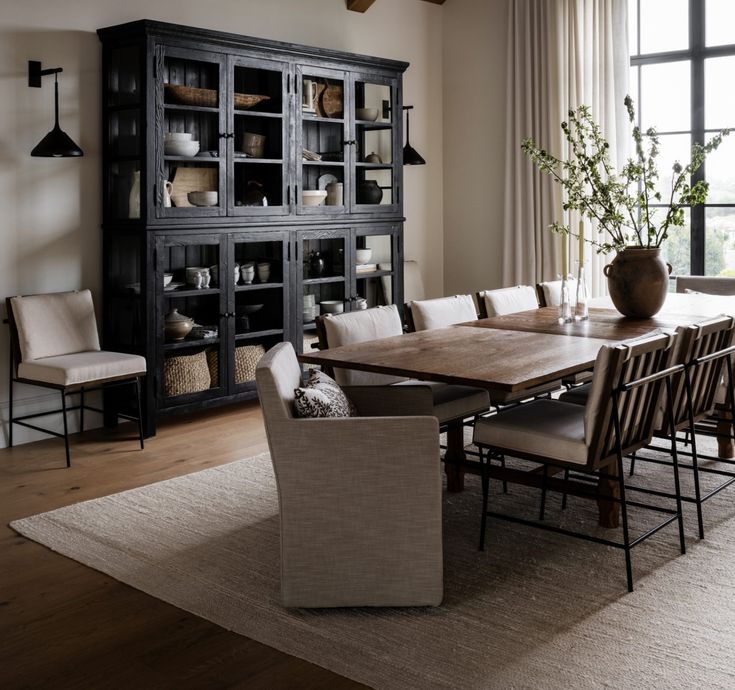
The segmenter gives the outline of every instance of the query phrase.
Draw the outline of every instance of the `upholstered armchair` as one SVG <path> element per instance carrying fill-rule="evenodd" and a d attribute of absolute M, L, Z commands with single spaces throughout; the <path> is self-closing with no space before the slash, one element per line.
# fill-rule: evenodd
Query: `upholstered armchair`
<path fill-rule="evenodd" d="M 283 604 L 288 607 L 407 606 L 440 605 L 443 594 L 441 478 L 440 472 L 438 423 L 434 417 L 392 416 L 304 419 L 294 417 L 294 390 L 302 385 L 302 372 L 291 343 L 279 343 L 266 353 L 257 366 L 256 379 L 278 491 L 281 533 L 281 591 Z"/>
<path fill-rule="evenodd" d="M 146 360 L 139 355 L 101 350 L 91 292 L 84 290 L 71 292 L 9 297 L 6 301 L 11 337 L 9 396 L 9 446 L 13 447 L 13 425 L 19 425 L 64 439 L 67 468 L 71 464 L 67 414 L 71 410 L 80 410 L 80 431 L 84 431 L 84 410 L 103 411 L 85 404 L 85 394 L 104 386 L 132 385 L 136 391 L 137 417 L 119 413 L 120 417 L 138 422 L 140 449 L 144 447 L 140 399 L 140 378 L 146 374 Z M 13 388 L 15 382 L 52 389 L 60 393 L 62 409 L 15 417 L 13 410 Z M 32 424 L 27 420 L 61 412 L 64 434 Z M 79 393 L 80 399 L 78 406 L 67 405 L 67 396 Z"/>

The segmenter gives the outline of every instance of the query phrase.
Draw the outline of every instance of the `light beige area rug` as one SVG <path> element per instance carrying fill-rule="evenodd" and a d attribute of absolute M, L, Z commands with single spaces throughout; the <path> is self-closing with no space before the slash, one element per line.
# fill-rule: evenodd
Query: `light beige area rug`
<path fill-rule="evenodd" d="M 21 534 L 145 592 L 232 630 L 371 686 L 385 689 L 428 688 L 735 688 L 735 491 L 725 491 L 704 508 L 709 528 L 705 542 L 696 541 L 692 510 L 687 513 L 688 554 L 678 555 L 676 529 L 672 526 L 634 550 L 635 593 L 626 594 L 623 552 L 511 524 L 491 521 L 487 552 L 477 552 L 480 501 L 479 480 L 470 476 L 465 493 L 445 496 L 445 602 L 435 609 L 286 610 L 279 605 L 279 556 L 276 488 L 268 455 L 260 456 L 20 520 L 11 525 Z M 572 497 L 563 516 L 556 496 L 549 501 L 548 518 L 573 527 L 595 523 L 595 505 Z M 493 485 L 493 501 L 533 515 L 538 509 L 538 495 L 517 487 L 506 497 Z M 649 464 L 640 471 L 649 476 L 662 470 Z M 634 527 L 644 524 L 638 511 L 632 515 Z"/>

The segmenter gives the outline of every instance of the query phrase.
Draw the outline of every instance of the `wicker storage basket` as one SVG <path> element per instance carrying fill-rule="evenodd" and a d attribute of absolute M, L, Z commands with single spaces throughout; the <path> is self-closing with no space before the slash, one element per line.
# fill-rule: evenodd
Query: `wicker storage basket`
<path fill-rule="evenodd" d="M 211 382 L 210 373 L 207 364 L 207 357 L 204 351 L 191 355 L 179 355 L 166 358 L 164 366 L 164 391 L 166 396 L 174 396 L 199 392 L 210 388 Z"/>
<path fill-rule="evenodd" d="M 261 345 L 250 345 L 246 346 L 238 346 L 235 350 L 235 383 L 239 384 L 254 380 L 256 365 L 265 353 L 265 348 Z M 207 360 L 209 367 L 209 372 L 213 387 L 219 386 L 219 373 L 218 350 L 210 350 L 207 354 Z"/>

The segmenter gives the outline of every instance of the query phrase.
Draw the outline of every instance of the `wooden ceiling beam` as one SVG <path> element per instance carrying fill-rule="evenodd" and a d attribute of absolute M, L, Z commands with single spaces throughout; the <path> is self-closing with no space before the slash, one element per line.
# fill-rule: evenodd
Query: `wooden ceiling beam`
<path fill-rule="evenodd" d="M 347 9 L 352 11 L 364 13 L 371 7 L 375 0 L 346 0 Z"/>
<path fill-rule="evenodd" d="M 346 0 L 347 9 L 353 11 L 363 13 L 367 11 L 373 4 L 376 0 Z M 445 0 L 423 0 L 426 2 L 439 5 L 444 4 Z"/>

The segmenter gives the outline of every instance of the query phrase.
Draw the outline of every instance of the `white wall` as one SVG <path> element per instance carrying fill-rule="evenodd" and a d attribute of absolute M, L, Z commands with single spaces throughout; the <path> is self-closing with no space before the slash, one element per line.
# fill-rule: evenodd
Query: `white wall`
<path fill-rule="evenodd" d="M 503 202 L 505 177 L 506 61 L 508 0 L 448 0 L 443 7 L 443 70 L 444 222 L 444 284 L 446 294 L 469 293 L 501 286 Z"/>
<path fill-rule="evenodd" d="M 0 200 L 2 210 L 0 230 L 0 295 L 66 290 L 84 286 L 100 290 L 100 121 L 99 98 L 100 46 L 95 32 L 96 28 L 146 18 L 410 61 L 411 66 L 405 76 L 404 102 L 413 105 L 411 141 L 424 156 L 429 165 L 405 169 L 406 256 L 419 261 L 427 289 L 432 296 L 443 294 L 442 121 L 442 15 L 446 8 L 417 0 L 379 0 L 365 15 L 346 11 L 344 0 L 175 0 L 109 2 L 104 0 L 23 0 L 0 0 Z M 54 159 L 30 158 L 30 150 L 51 127 L 53 114 L 53 80 L 46 76 L 42 90 L 27 88 L 27 60 L 41 60 L 45 67 L 61 66 L 61 126 L 86 152 L 83 159 Z M 5 444 L 7 428 L 7 332 L 4 326 L 0 336 L 0 448 Z M 48 402 L 41 389 L 19 388 L 15 394 L 23 399 L 21 409 L 33 410 Z M 30 438 L 16 428 L 18 442 Z"/>

